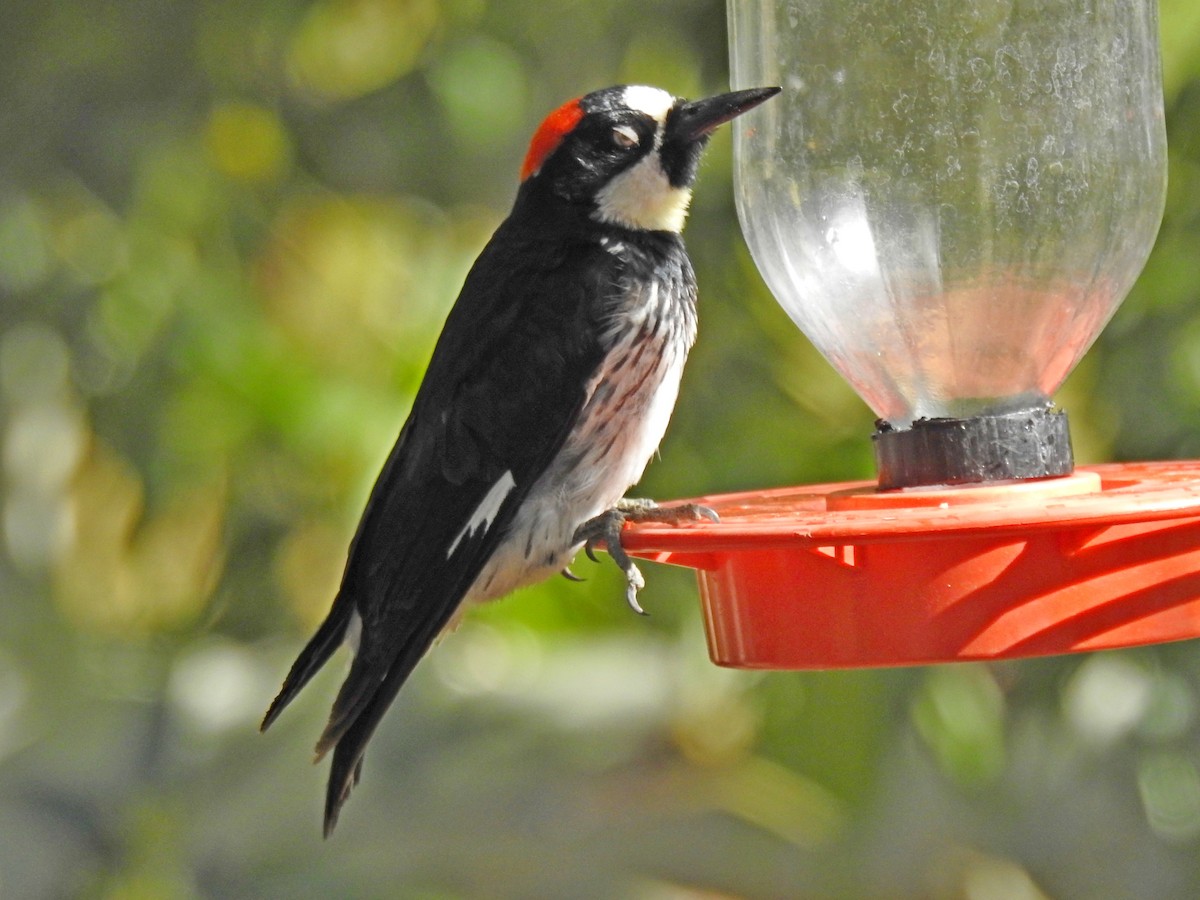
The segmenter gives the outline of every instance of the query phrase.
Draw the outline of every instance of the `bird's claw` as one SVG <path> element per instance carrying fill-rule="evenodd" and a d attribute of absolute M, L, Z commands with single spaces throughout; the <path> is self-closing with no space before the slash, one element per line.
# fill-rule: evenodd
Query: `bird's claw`
<path fill-rule="evenodd" d="M 719 522 L 719 515 L 709 507 L 691 503 L 662 507 L 652 500 L 624 498 L 616 506 L 578 526 L 573 539 L 576 544 L 583 543 L 586 555 L 593 561 L 598 561 L 595 553 L 598 544 L 603 544 L 609 555 L 622 571 L 626 579 L 626 602 L 638 615 L 648 615 L 637 600 L 638 591 L 645 586 L 644 577 L 623 547 L 621 536 L 626 521 L 641 522 L 654 521 L 675 524 L 703 519 Z"/>
<path fill-rule="evenodd" d="M 573 538 L 576 543 L 583 542 L 586 555 L 592 560 L 598 562 L 595 552 L 598 544 L 603 544 L 609 555 L 622 571 L 626 579 L 626 600 L 632 610 L 641 615 L 648 615 L 637 601 L 637 593 L 645 584 L 644 578 L 622 546 L 621 531 L 625 522 L 629 518 L 628 513 L 619 508 L 612 508 L 587 521 L 577 528 Z"/>
<path fill-rule="evenodd" d="M 627 580 L 626 585 L 625 599 L 630 608 L 637 614 L 643 616 L 649 615 L 641 606 L 637 598 L 638 591 L 645 586 L 645 581 L 639 569 L 630 561 L 628 567 L 623 570 Z"/>

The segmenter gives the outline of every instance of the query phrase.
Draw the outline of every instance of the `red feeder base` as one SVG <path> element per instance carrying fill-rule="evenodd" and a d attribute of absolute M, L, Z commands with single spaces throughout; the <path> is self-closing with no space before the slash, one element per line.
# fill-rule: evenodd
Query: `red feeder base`
<path fill-rule="evenodd" d="M 1200 637 L 1200 461 L 1087 466 L 1064 478 L 978 487 L 877 492 L 871 482 L 811 486 L 697 498 L 720 513 L 721 522 L 674 526 L 646 523 L 628 526 L 623 544 L 642 558 L 697 568 L 711 658 L 720 665 L 751 668 L 802 669 L 903 665 L 1032 656 L 1088 651 Z"/>

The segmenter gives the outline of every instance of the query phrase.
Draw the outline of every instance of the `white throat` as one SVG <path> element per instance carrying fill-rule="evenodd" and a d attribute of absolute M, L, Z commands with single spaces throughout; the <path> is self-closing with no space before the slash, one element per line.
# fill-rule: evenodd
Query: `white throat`
<path fill-rule="evenodd" d="M 637 230 L 681 232 L 685 222 L 691 197 L 691 189 L 671 186 L 661 164 L 657 146 L 632 167 L 615 177 L 597 194 L 597 209 L 594 215 L 599 220 Z"/>

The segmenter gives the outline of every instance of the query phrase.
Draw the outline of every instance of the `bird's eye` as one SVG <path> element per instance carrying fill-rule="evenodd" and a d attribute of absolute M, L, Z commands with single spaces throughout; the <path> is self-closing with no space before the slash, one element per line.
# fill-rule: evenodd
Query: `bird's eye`
<path fill-rule="evenodd" d="M 621 149 L 630 149 L 638 145 L 640 141 L 638 134 L 633 128 L 624 125 L 614 127 L 612 133 L 612 139 L 614 144 Z"/>

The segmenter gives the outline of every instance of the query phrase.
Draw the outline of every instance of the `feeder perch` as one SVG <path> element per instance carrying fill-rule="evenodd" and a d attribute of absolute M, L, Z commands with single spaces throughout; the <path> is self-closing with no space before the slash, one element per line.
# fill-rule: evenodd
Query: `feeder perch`
<path fill-rule="evenodd" d="M 1200 462 L 1074 467 L 1067 417 L 1050 399 L 1124 299 L 1150 253 L 1165 201 L 1166 154 L 1156 9 L 1153 0 L 1116 0 L 1103 4 L 914 0 L 900 8 L 870 0 L 729 0 L 733 88 L 779 84 L 782 95 L 734 123 L 738 214 L 755 262 L 781 306 L 878 416 L 874 444 L 879 482 L 821 485 L 702 498 L 722 519 L 686 527 L 631 524 L 623 542 L 638 556 L 697 568 L 712 658 L 723 665 L 769 668 L 879 666 L 1054 654 L 1200 637 Z"/>

